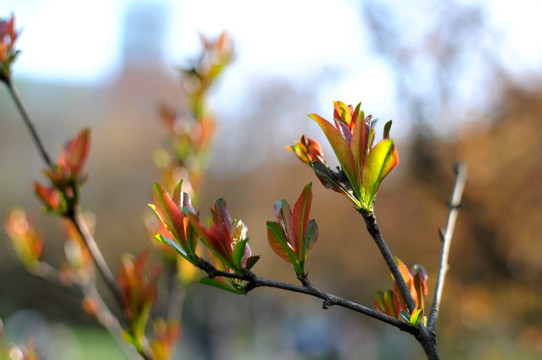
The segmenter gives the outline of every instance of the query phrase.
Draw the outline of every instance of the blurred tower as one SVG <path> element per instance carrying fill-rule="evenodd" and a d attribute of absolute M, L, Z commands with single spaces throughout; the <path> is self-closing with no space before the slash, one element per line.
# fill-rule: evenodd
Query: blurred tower
<path fill-rule="evenodd" d="M 113 86 L 117 101 L 130 103 L 132 107 L 139 102 L 156 104 L 168 98 L 167 94 L 172 91 L 172 86 L 179 86 L 172 76 L 172 66 L 168 66 L 165 59 L 165 49 L 169 26 L 169 14 L 167 4 L 161 1 L 141 1 L 129 1 L 125 7 L 123 26 L 121 33 L 121 68 L 116 82 Z"/>
<path fill-rule="evenodd" d="M 165 6 L 160 2 L 138 2 L 130 2 L 127 6 L 124 20 L 123 45 L 123 57 L 124 67 L 126 71 L 133 71 L 142 72 L 153 71 L 164 66 L 164 48 L 168 25 Z"/>

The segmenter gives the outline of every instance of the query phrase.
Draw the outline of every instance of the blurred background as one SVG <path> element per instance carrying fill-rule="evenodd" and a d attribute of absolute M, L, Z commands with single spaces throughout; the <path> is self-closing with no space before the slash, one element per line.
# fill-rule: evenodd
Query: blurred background
<path fill-rule="evenodd" d="M 226 29 L 234 39 L 235 57 L 210 99 L 219 127 L 200 206 L 203 216 L 216 197 L 225 196 L 232 217 L 241 218 L 248 225 L 253 251 L 263 256 L 254 271 L 262 276 L 295 283 L 294 273 L 267 245 L 265 221 L 273 218 L 273 203 L 279 199 L 295 200 L 306 183 L 315 182 L 312 216 L 319 222 L 321 236 L 306 266 L 315 286 L 372 307 L 375 290 L 392 288 L 392 281 L 360 218 L 346 199 L 322 188 L 311 170 L 283 149 L 304 133 L 325 143 L 316 125 L 305 115 L 314 112 L 331 119 L 333 99 L 357 105 L 383 122 L 394 119 L 392 134 L 398 144 L 401 164 L 382 185 L 376 204 L 376 214 L 391 250 L 407 264 L 422 263 L 428 272 L 431 296 L 437 269 L 439 249 L 438 229 L 444 226 L 454 177 L 452 166 L 458 160 L 469 165 L 469 179 L 452 246 L 449 272 L 437 332 L 443 359 L 538 359 L 542 357 L 542 145 L 542 46 L 540 42 L 542 3 L 535 1 L 357 1 L 142 1 L 3 0 L 0 6 L 0 17 L 16 14 L 16 27 L 22 31 L 17 47 L 23 51 L 14 67 L 14 80 L 48 149 L 53 154 L 83 126 L 92 128 L 92 145 L 88 164 L 89 180 L 83 191 L 83 206 L 97 216 L 96 238 L 114 269 L 122 252 L 136 253 L 150 245 L 142 220 L 151 199 L 151 187 L 157 176 L 151 153 L 168 142 L 157 112 L 160 103 L 181 108 L 184 103 L 177 65 L 185 65 L 199 50 L 199 33 L 213 37 Z M 324 311 L 317 299 L 261 288 L 242 298 L 196 284 L 187 294 L 177 359 L 414 359 L 423 356 L 419 345 L 408 335 L 337 307 Z M 54 343 L 55 359 L 123 358 L 115 344 L 80 309 L 80 298 L 75 292 L 50 285 L 27 274 L 17 262 L 4 232 L 0 234 L 0 316 L 4 321 L 8 338 L 21 342 L 31 334 L 44 355 Z M 5 88 L 0 88 L 0 214 L 4 217 L 13 206 L 25 206 L 46 238 L 45 256 L 52 264 L 61 264 L 62 234 L 55 218 L 44 215 L 31 190 L 34 180 L 43 180 L 41 160 Z M 329 146 L 323 150 L 331 159 Z"/>

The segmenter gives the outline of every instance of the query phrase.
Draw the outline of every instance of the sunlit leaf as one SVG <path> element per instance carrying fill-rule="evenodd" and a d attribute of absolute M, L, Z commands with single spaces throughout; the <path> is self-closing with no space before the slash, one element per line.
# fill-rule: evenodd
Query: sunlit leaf
<path fill-rule="evenodd" d="M 166 191 L 162 185 L 158 183 L 154 183 L 153 190 L 153 201 L 154 205 L 150 205 L 155 211 L 166 228 L 181 245 L 181 246 L 185 246 L 184 225 L 183 220 L 184 216 L 178 205 L 173 202 L 169 197 Z"/>
<path fill-rule="evenodd" d="M 356 166 L 359 169 L 361 169 L 363 164 L 363 160 L 365 156 L 365 151 L 367 146 L 366 141 L 368 140 L 366 135 L 367 127 L 365 120 L 357 116 L 352 119 L 353 123 L 353 132 L 352 139 L 350 144 L 350 148 L 355 160 Z M 360 102 L 357 107 L 355 113 L 359 113 Z"/>
<path fill-rule="evenodd" d="M 353 187 L 355 192 L 359 191 L 358 187 L 360 183 L 360 176 L 359 171 L 356 170 L 356 162 L 350 148 L 349 144 L 337 129 L 333 125 L 323 118 L 316 114 L 310 114 L 309 117 L 316 121 L 326 136 L 334 151 L 345 174 L 349 180 Z"/>
<path fill-rule="evenodd" d="M 362 187 L 364 195 L 363 201 L 367 208 L 370 208 L 382 181 L 385 177 L 398 163 L 398 157 L 394 143 L 392 139 L 384 139 L 377 144 L 369 153 L 365 161 L 362 176 Z"/>
<path fill-rule="evenodd" d="M 184 249 L 175 241 L 169 238 L 168 238 L 161 234 L 156 234 L 155 239 L 169 246 L 179 253 L 182 256 L 186 259 L 188 259 L 188 255 Z"/>
<path fill-rule="evenodd" d="M 412 326 L 417 327 L 420 321 L 423 317 L 424 312 L 423 308 L 418 308 L 413 311 L 410 317 L 409 322 L 410 322 Z"/>

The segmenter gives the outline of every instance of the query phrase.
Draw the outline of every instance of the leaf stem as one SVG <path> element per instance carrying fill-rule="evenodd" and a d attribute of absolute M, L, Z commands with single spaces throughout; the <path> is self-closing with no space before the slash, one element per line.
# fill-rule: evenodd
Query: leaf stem
<path fill-rule="evenodd" d="M 467 176 L 467 165 L 460 163 L 455 166 L 456 178 L 449 205 L 449 210 L 445 230 L 440 232 L 442 244 L 440 259 L 439 270 L 432 304 L 428 324 L 428 328 L 434 331 L 435 329 L 446 275 L 449 269 L 449 265 L 448 263 L 450 248 L 454 230 L 465 185 Z"/>

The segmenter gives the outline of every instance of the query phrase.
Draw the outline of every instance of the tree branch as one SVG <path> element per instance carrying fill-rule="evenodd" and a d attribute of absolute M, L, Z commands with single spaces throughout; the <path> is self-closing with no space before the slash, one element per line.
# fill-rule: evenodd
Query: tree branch
<path fill-rule="evenodd" d="M 447 220 L 445 230 L 440 232 L 442 244 L 439 269 L 435 290 L 428 323 L 428 328 L 433 331 L 435 330 L 439 307 L 440 305 L 445 278 L 449 268 L 448 261 L 451 243 L 452 238 L 464 189 L 467 176 L 467 168 L 465 164 L 460 163 L 455 166 L 456 178 L 449 206 L 449 211 Z"/>
<path fill-rule="evenodd" d="M 376 310 L 321 290 L 313 286 L 306 278 L 303 285 L 298 285 L 262 278 L 257 276 L 252 272 L 247 270 L 242 274 L 237 274 L 218 270 L 212 265 L 200 258 L 201 262 L 197 266 L 202 270 L 211 278 L 218 277 L 225 277 L 247 281 L 245 288 L 247 292 L 259 287 L 270 287 L 309 295 L 323 300 L 323 308 L 327 309 L 334 305 L 346 308 L 389 324 L 411 334 L 415 334 L 416 329 L 406 322 L 393 318 Z"/>
<path fill-rule="evenodd" d="M 417 307 L 402 275 L 401 274 L 396 261 L 385 241 L 376 220 L 374 214 L 372 214 L 364 217 L 368 231 L 373 238 L 381 253 L 398 286 L 410 313 Z"/>

